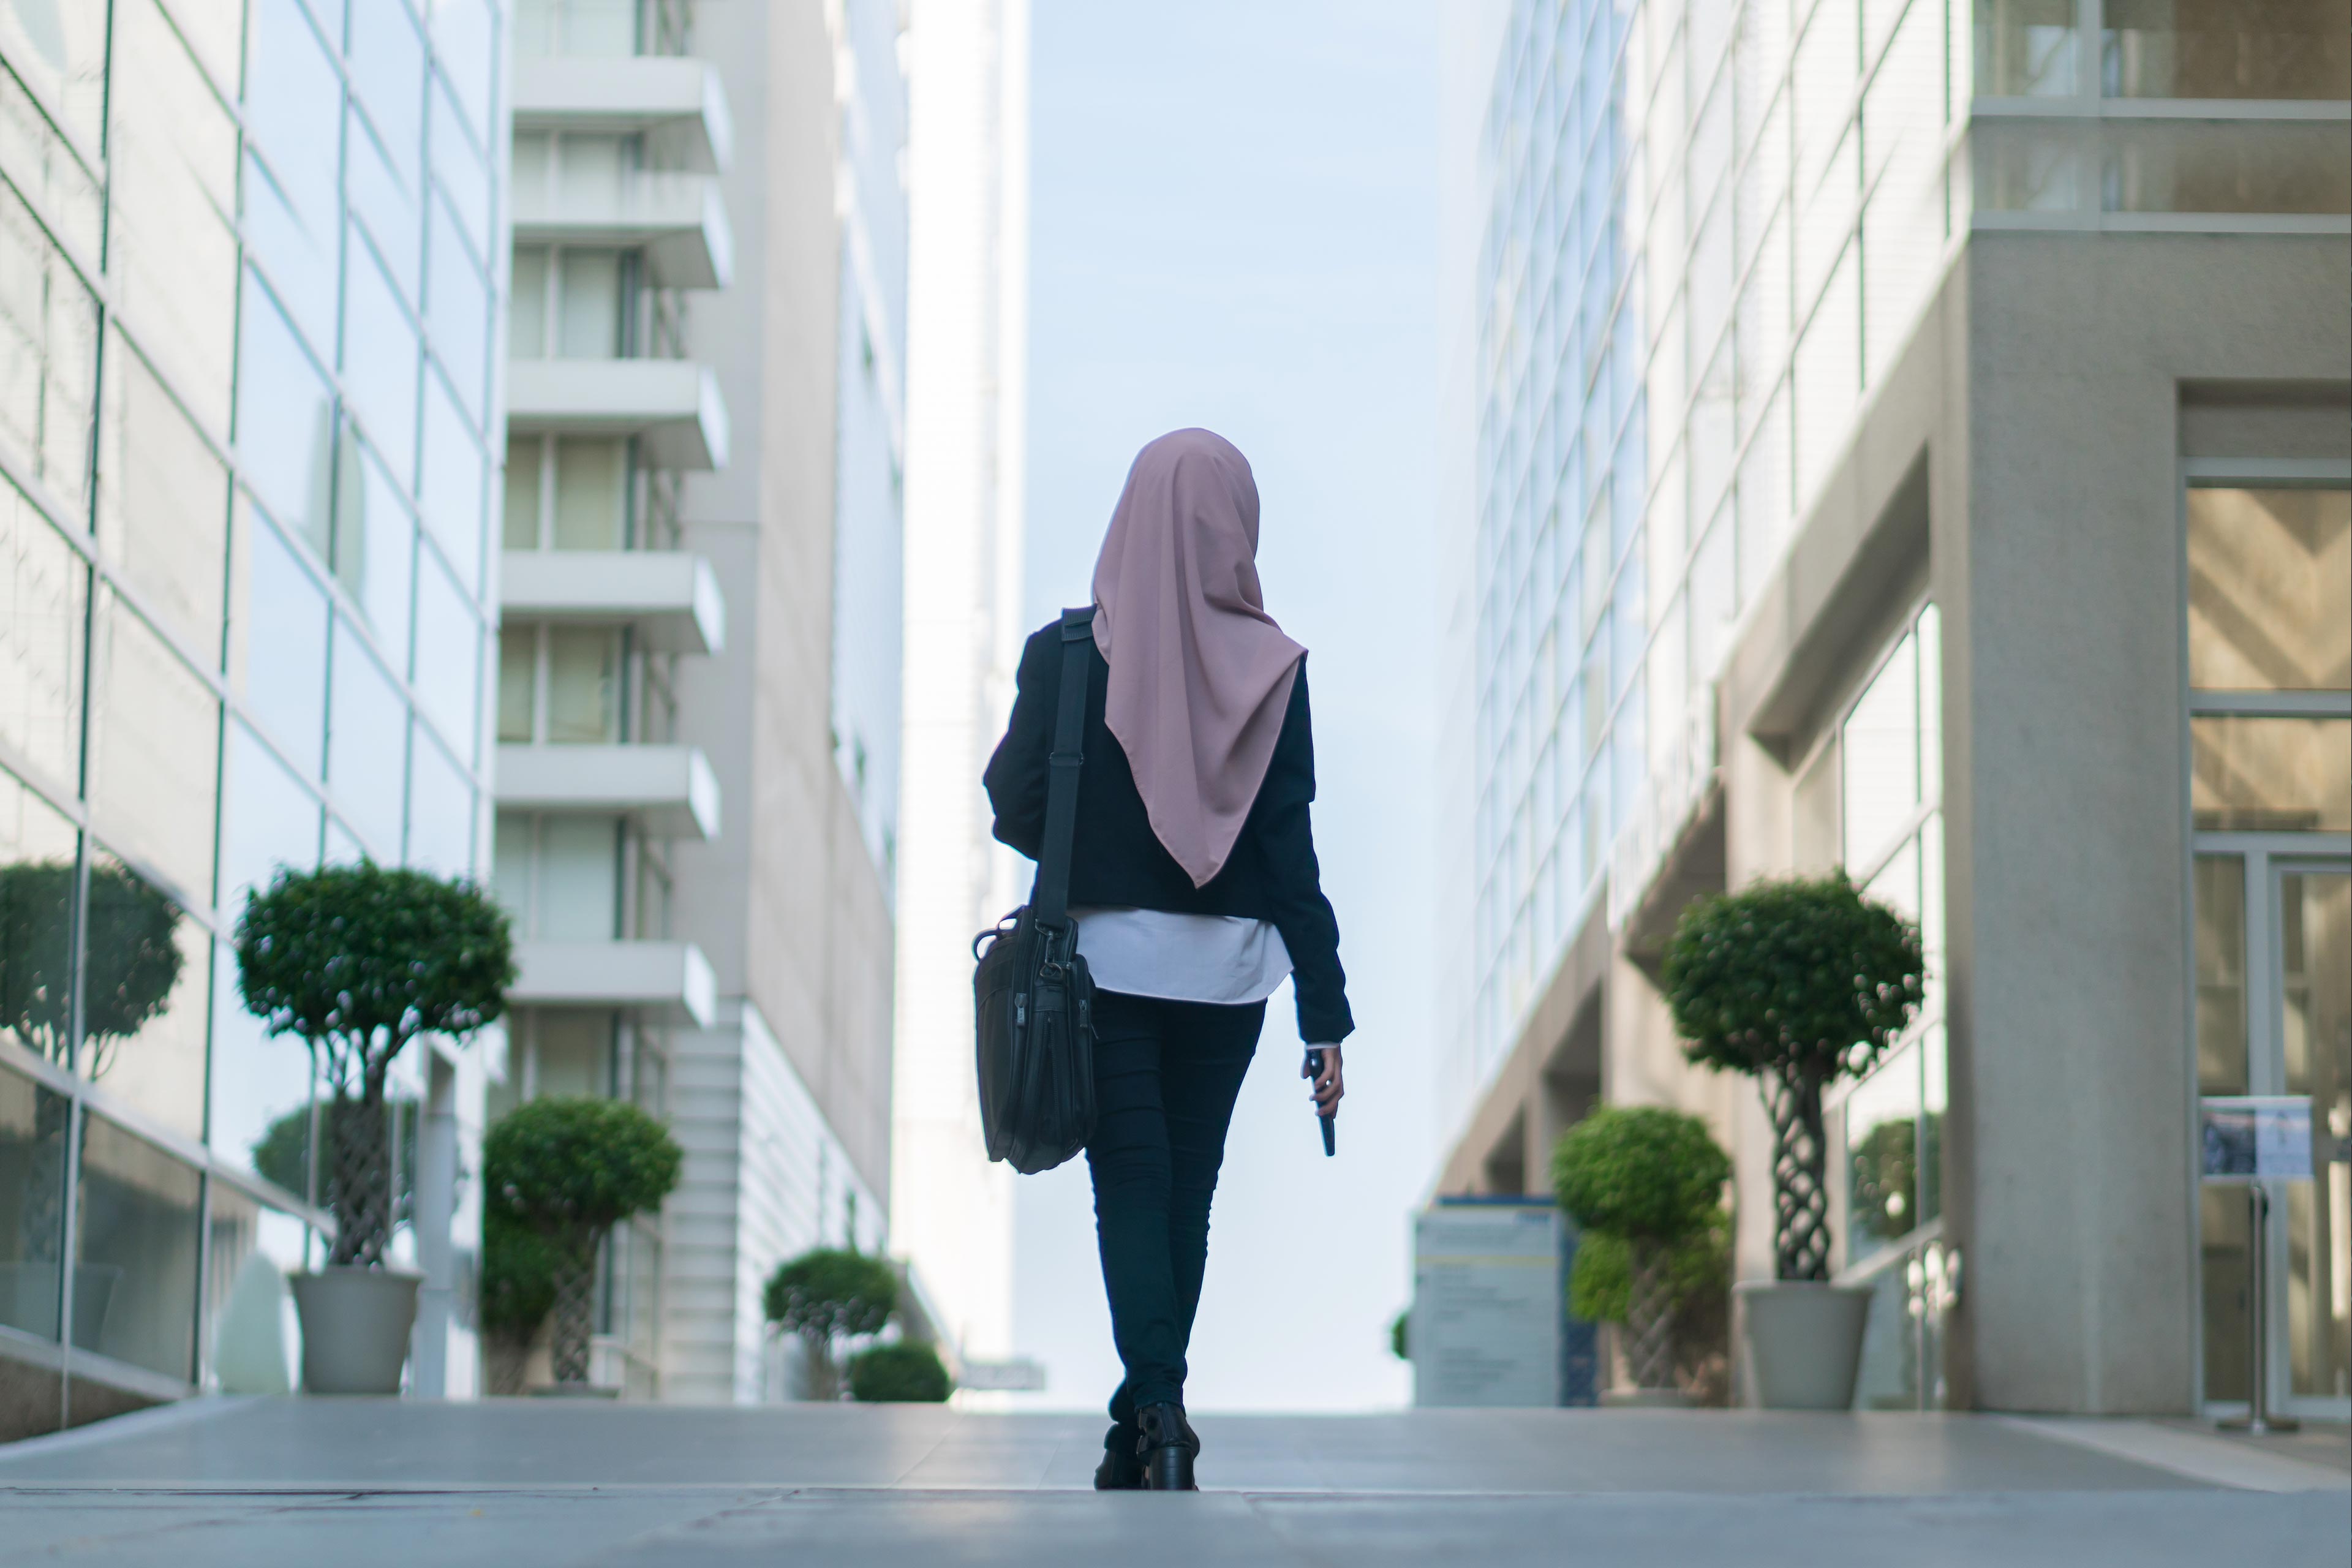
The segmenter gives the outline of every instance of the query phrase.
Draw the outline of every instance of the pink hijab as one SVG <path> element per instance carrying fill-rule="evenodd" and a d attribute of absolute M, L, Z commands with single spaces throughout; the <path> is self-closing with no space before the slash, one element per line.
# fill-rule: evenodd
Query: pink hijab
<path fill-rule="evenodd" d="M 1260 504 L 1250 467 L 1237 448 L 1212 432 L 1195 428 L 1171 432 L 1144 446 L 1134 462 L 1104 542 L 1094 576 L 1095 640 L 1109 666 L 1107 723 L 1125 752 L 1155 835 L 1198 887 L 1211 881 L 1227 862 L 1268 770 L 1304 648 L 1284 634 L 1265 609 L 1255 563 Z"/>

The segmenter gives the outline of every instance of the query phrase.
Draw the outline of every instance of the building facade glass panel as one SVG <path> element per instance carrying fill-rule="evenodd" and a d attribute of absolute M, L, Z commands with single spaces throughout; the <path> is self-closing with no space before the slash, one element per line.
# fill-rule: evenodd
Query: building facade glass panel
<path fill-rule="evenodd" d="M 71 1065 L 71 1000 L 77 952 L 72 935 L 79 897 L 79 835 L 69 819 L 16 778 L 0 771 L 0 918 L 11 938 L 6 970 L 0 973 L 0 1039 L 59 1069 Z"/>
<path fill-rule="evenodd" d="M 349 621 L 337 617 L 333 630 L 327 781 L 341 815 L 375 857 L 390 864 L 399 861 L 403 825 L 407 704 Z"/>
<path fill-rule="evenodd" d="M 375 448 L 390 455 L 394 468 L 405 472 L 413 463 L 416 442 L 420 352 L 418 330 L 370 242 L 360 237 L 356 228 L 345 254 L 348 313 L 342 353 L 342 380 Z"/>
<path fill-rule="evenodd" d="M 81 725 L 87 652 L 86 624 L 89 573 L 82 558 L 27 497 L 11 485 L 0 484 L 0 741 L 61 790 L 78 790 L 81 773 Z"/>
<path fill-rule="evenodd" d="M 345 468 L 344 500 L 339 507 L 336 574 L 364 615 L 377 644 L 395 668 L 407 667 L 412 628 L 412 589 L 418 553 L 416 525 L 398 484 L 372 449 Z"/>
<path fill-rule="evenodd" d="M 377 136 L 355 113 L 349 141 L 345 178 L 349 206 L 373 244 L 379 258 L 414 316 L 422 300 L 423 224 L 419 192 L 394 172 Z M 401 472 L 412 473 L 413 453 L 400 453 Z"/>
<path fill-rule="evenodd" d="M 482 579 L 486 459 L 480 441 L 438 374 L 425 377 L 421 510 L 425 527 L 470 596 L 478 591 Z"/>
<path fill-rule="evenodd" d="M 83 279 L 15 191 L 0 191 L 0 454 L 24 476 L 56 494 L 63 507 L 76 510 L 86 497 L 86 462 L 97 369 L 98 323 L 96 303 Z"/>
<path fill-rule="evenodd" d="M 331 390 L 319 363 L 311 358 L 259 277 L 248 270 L 243 288 L 236 401 L 237 458 L 243 480 L 279 522 L 310 542 L 318 557 L 326 558 L 331 531 L 334 421 Z"/>
<path fill-rule="evenodd" d="M 468 876 L 473 873 L 474 796 L 467 774 L 427 726 L 420 722 L 412 742 L 409 799 L 410 830 L 405 852 L 406 863 L 445 876 Z"/>
<path fill-rule="evenodd" d="M 342 213 L 341 192 L 342 90 L 329 43 L 317 33 L 296 0 L 256 0 L 254 24 L 249 27 L 245 112 L 249 132 L 244 216 L 248 242 L 290 316 L 322 363 L 331 363 L 336 338 L 338 260 Z"/>
<path fill-rule="evenodd" d="M 82 1023 L 75 1066 L 81 1074 L 153 1123 L 192 1139 L 204 1133 L 209 993 L 212 977 L 211 934 L 205 926 L 159 888 L 100 847 L 90 854 L 80 980 Z"/>
<path fill-rule="evenodd" d="M 97 492 L 97 541 L 101 552 L 131 582 L 184 646 L 202 649 L 216 636 L 222 619 L 229 490 L 227 465 L 119 331 L 111 336 L 108 374 L 102 386 Z"/>
<path fill-rule="evenodd" d="M 238 615 L 231 623 L 230 684 L 250 718 L 268 735 L 274 746 L 310 779 L 320 776 L 325 758 L 328 621 L 328 598 L 291 546 L 268 521 L 247 509 L 243 512 L 243 568 L 234 600 Z"/>
<path fill-rule="evenodd" d="M 415 644 L 415 691 L 418 701 L 438 727 L 443 742 L 462 758 L 472 759 L 476 747 L 482 685 L 481 662 L 484 633 L 471 600 L 460 589 L 436 552 L 420 554 L 415 613 L 420 634 Z"/>
<path fill-rule="evenodd" d="M 465 409 L 478 419 L 487 395 L 489 298 L 484 280 L 485 267 L 464 235 L 446 191 L 437 187 L 426 205 L 426 311 L 436 358 Z M 432 479 L 428 451 L 426 482 Z"/>
<path fill-rule="evenodd" d="M 0 1066 L 0 1325 L 52 1342 L 59 1338 L 67 1151 L 70 1101 L 19 1072 Z"/>
<path fill-rule="evenodd" d="M 237 211 L 237 126 L 155 0 L 125 0 L 119 12 L 108 192 L 111 216 L 106 242 L 116 308 L 137 321 L 144 349 L 166 368 L 204 417 L 217 426 L 225 416 L 233 359 L 235 319 L 216 305 L 233 287 L 238 258 L 230 216 Z"/>
<path fill-rule="evenodd" d="M 355 0 L 345 46 L 345 0 L 121 0 L 110 5 L 0 5 L 0 1314 L 62 1341 L 100 1382 L 118 1363 L 200 1386 L 226 1282 L 255 1247 L 292 1267 L 306 1258 L 310 1067 L 300 1048 L 264 1037 L 236 1003 L 226 933 L 251 889 L 327 851 L 476 871 L 483 782 L 473 757 L 481 688 L 488 392 L 497 240 L 501 6 L 469 0 L 435 4 L 431 42 L 405 0 Z M 435 653 L 409 681 L 420 541 L 406 496 L 421 489 L 446 562 L 429 553 L 424 610 Z M 206 1168 L 260 1174 L 284 1211 L 207 1178 Z M 426 283 L 428 169 L 449 194 L 429 239 L 442 249 Z M 68 1126 L 81 1127 L 79 1201 L 66 1211 Z M 16 1094 L 41 1061 L 69 1076 Z M 453 382 L 425 391 L 423 367 L 437 358 Z"/>
<path fill-rule="evenodd" d="M 73 1345 L 175 1379 L 194 1380 L 202 1187 L 199 1173 L 156 1145 L 99 1116 L 83 1118 L 76 1205 Z"/>
<path fill-rule="evenodd" d="M 408 6 L 394 0 L 360 0 L 351 6 L 348 63 L 355 93 L 390 163 L 407 190 L 418 189 L 422 169 L 426 58 L 424 44 Z"/>
<path fill-rule="evenodd" d="M 201 900 L 213 882 L 220 705 L 210 689 L 110 586 L 101 585 L 92 612 L 88 794 L 95 824 L 173 883 L 183 898 Z"/>

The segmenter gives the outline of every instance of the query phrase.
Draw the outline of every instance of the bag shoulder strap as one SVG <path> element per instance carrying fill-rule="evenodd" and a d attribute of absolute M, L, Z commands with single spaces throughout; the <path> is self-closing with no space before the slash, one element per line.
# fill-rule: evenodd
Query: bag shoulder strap
<path fill-rule="evenodd" d="M 1049 764 L 1046 818 L 1033 906 L 1034 917 L 1042 924 L 1057 928 L 1066 922 L 1079 780 L 1083 763 L 1083 732 L 1092 645 L 1093 605 L 1064 610 L 1060 623 L 1063 654 L 1056 721 Z"/>

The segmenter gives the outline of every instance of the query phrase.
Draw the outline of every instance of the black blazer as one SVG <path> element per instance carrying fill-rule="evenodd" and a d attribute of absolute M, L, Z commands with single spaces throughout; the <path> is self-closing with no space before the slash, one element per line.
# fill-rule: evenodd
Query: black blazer
<path fill-rule="evenodd" d="M 1274 923 L 1292 958 L 1300 1037 L 1308 1043 L 1338 1043 L 1352 1031 L 1334 913 L 1321 889 L 1308 816 L 1316 788 L 1307 677 L 1302 660 L 1266 775 L 1229 860 L 1207 885 L 1198 888 L 1160 843 L 1150 823 L 1123 748 L 1106 726 L 1108 665 L 1098 650 L 1088 647 L 1089 677 L 1070 889 L 1071 904 L 1259 918 Z M 1048 766 L 1063 661 L 1058 619 L 1032 636 L 1024 649 L 1009 728 L 983 776 L 995 816 L 994 837 L 1034 860 L 1038 857 L 1045 817 Z"/>

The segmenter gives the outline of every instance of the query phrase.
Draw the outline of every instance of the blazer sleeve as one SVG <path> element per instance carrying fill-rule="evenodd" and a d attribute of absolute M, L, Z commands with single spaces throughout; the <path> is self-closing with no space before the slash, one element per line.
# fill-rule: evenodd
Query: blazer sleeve
<path fill-rule="evenodd" d="M 1059 680 L 1057 648 L 1041 633 L 1026 643 L 1016 674 L 1016 693 L 1007 731 L 984 771 L 983 781 L 994 814 L 993 837 L 1033 860 L 1038 858 L 1044 832 L 1052 727 L 1055 723 Z"/>
<path fill-rule="evenodd" d="M 1354 1030 L 1346 994 L 1346 979 L 1338 952 L 1339 936 L 1335 914 L 1319 884 L 1319 866 L 1313 842 L 1309 808 L 1316 794 L 1310 710 L 1306 667 L 1302 659 L 1296 677 L 1285 721 L 1262 793 L 1257 832 L 1274 908 L 1273 921 L 1291 956 L 1300 1038 L 1309 1044 L 1338 1044 Z"/>

